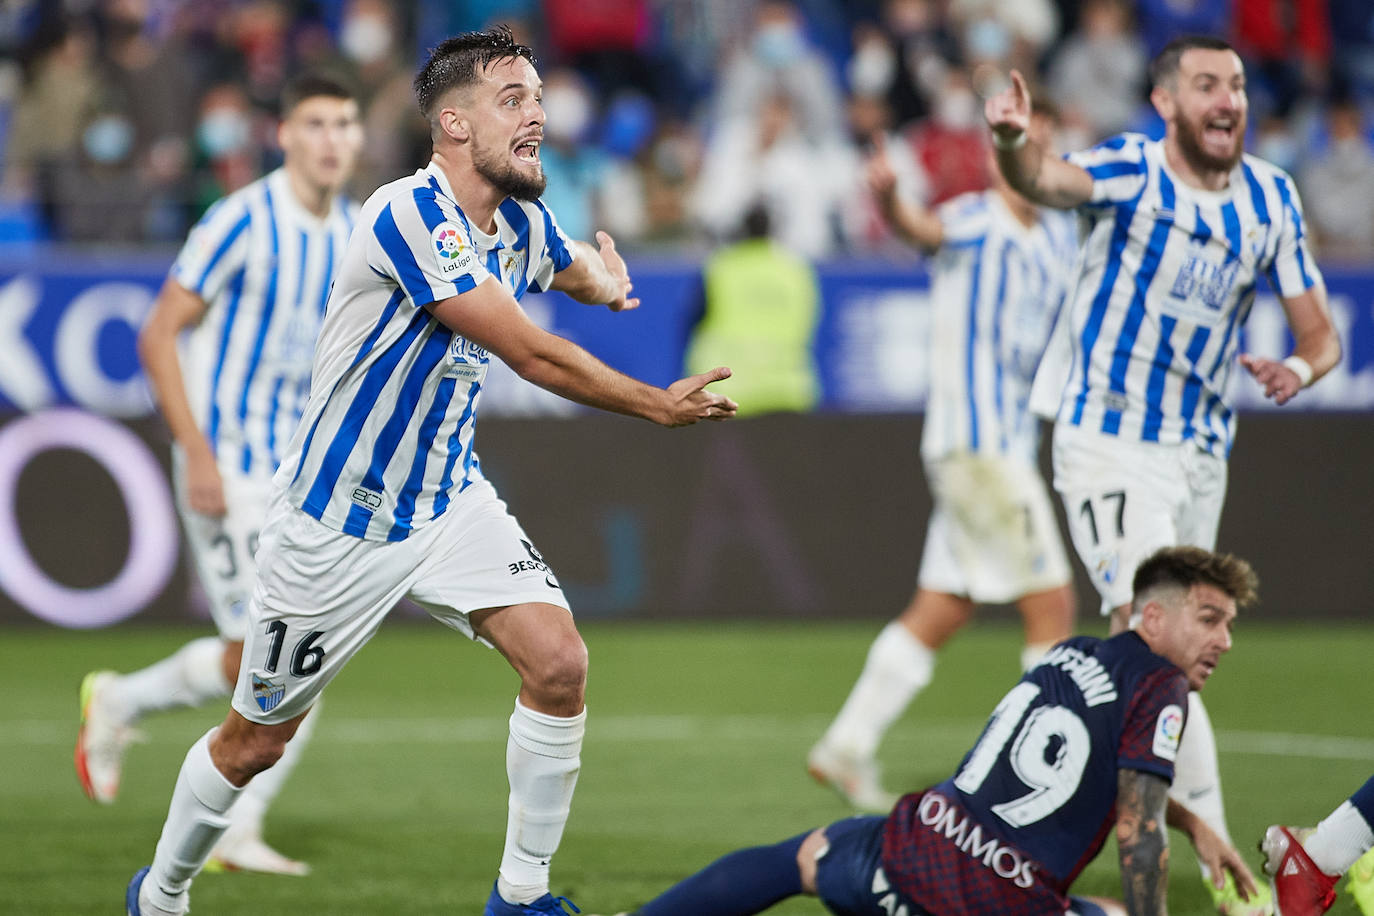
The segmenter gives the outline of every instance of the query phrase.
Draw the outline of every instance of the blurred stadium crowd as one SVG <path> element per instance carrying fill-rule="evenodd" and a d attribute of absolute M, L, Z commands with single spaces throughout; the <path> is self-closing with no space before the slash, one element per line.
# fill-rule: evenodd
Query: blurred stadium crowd
<path fill-rule="evenodd" d="M 693 250 L 736 235 L 751 207 L 764 206 L 779 239 L 812 259 L 894 246 L 861 188 L 861 158 L 875 135 L 885 133 L 908 193 L 930 205 L 986 184 L 981 84 L 1014 66 L 1033 77 L 1062 112 L 1062 148 L 1079 148 L 1120 129 L 1162 130 L 1147 100 L 1146 62 L 1170 37 L 1188 31 L 1229 38 L 1246 59 L 1251 101 L 1249 149 L 1295 173 L 1323 257 L 1368 260 L 1374 249 L 1374 5 L 1367 0 L 610 0 L 11 0 L 0 5 L 0 242 L 177 243 L 207 204 L 276 165 L 274 107 L 285 78 L 309 67 L 334 71 L 358 87 L 368 141 L 354 190 L 359 196 L 424 164 L 429 136 L 415 109 L 409 81 L 426 50 L 451 33 L 505 21 L 537 52 L 545 85 L 547 200 L 573 238 L 606 227 L 625 245 Z"/>

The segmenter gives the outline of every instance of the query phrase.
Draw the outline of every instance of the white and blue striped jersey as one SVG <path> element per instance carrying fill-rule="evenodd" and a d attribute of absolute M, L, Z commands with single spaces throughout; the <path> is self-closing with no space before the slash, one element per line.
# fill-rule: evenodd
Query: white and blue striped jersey
<path fill-rule="evenodd" d="M 364 204 L 331 297 L 317 348 L 312 395 L 276 478 L 293 504 L 331 528 L 368 540 L 397 541 L 442 514 L 455 496 L 483 477 L 473 447 L 476 410 L 489 362 L 489 352 L 439 323 L 424 306 L 466 293 L 494 276 L 517 298 L 547 289 L 554 275 L 572 263 L 572 247 L 543 203 L 506 199 L 495 213 L 497 232 L 490 236 L 468 222 L 439 166 L 433 165 L 381 187 Z"/>
<path fill-rule="evenodd" d="M 930 385 L 921 445 L 923 459 L 932 460 L 955 452 L 1005 455 L 1035 462 L 1039 420 L 1027 409 L 1031 383 L 1064 296 L 1065 284 L 1078 245 L 1073 217 L 1057 210 L 1043 210 L 1037 223 L 1028 228 L 1015 217 L 995 190 L 959 195 L 937 210 L 945 236 L 931 269 Z"/>
<path fill-rule="evenodd" d="M 1261 275 L 1280 297 L 1296 296 L 1323 281 L 1307 243 L 1298 191 L 1288 173 L 1256 157 L 1245 155 L 1224 190 L 1213 192 L 1184 185 L 1166 164 L 1163 143 L 1137 134 L 1124 134 L 1067 157 L 1093 177 L 1092 195 L 1079 211 L 1085 222 L 1084 241 L 1062 320 L 1036 380 L 1031 407 L 1059 421 L 1134 440 L 1174 444 L 1190 441 L 1211 454 L 1226 457 L 1233 441 L 1236 419 L 1226 392 L 1238 347 L 1238 327 L 1246 321 Z"/>
<path fill-rule="evenodd" d="M 330 290 L 358 212 L 357 204 L 338 197 L 323 220 L 306 210 L 292 193 L 285 170 L 279 169 L 216 202 L 191 231 L 171 270 L 171 278 L 206 302 L 206 313 L 183 342 L 180 363 L 193 414 L 222 464 L 240 469 L 246 475 L 268 476 L 275 472 L 304 408 L 309 391 L 314 347 Z"/>

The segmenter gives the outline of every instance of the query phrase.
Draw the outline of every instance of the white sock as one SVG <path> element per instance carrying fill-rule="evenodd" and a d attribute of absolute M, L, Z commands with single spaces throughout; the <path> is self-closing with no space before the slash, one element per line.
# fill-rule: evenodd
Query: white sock
<path fill-rule="evenodd" d="M 241 796 L 232 809 L 229 831 L 236 837 L 242 836 L 261 837 L 263 832 L 263 821 L 267 810 L 299 760 L 313 733 L 320 703 L 318 699 L 301 723 L 279 759 L 272 767 L 256 775 L 244 788 Z"/>
<path fill-rule="evenodd" d="M 1044 642 L 1040 643 L 1027 643 L 1021 651 L 1020 658 L 1021 669 L 1024 673 L 1034 667 L 1049 651 L 1056 644 L 1053 642 Z"/>
<path fill-rule="evenodd" d="M 549 862 L 559 844 L 568 816 L 580 766 L 580 751 L 585 730 L 586 711 L 568 719 L 530 710 L 517 700 L 510 722 L 507 752 L 507 766 L 510 789 L 508 823 L 505 846 L 498 879 L 498 892 L 510 903 L 529 903 L 548 892 Z"/>
<path fill-rule="evenodd" d="M 1348 799 L 1319 824 L 1316 829 L 1303 843 L 1305 850 L 1321 870 L 1330 875 L 1339 875 L 1345 872 L 1367 851 L 1374 846 L 1374 831 L 1356 807 Z"/>
<path fill-rule="evenodd" d="M 109 700 L 113 709 L 117 709 L 127 721 L 134 721 L 146 713 L 180 707 L 196 706 L 230 695 L 233 685 L 225 680 L 223 671 L 224 642 L 216 637 L 203 637 L 187 643 L 171 655 L 147 667 L 119 677 L 111 686 Z"/>
<path fill-rule="evenodd" d="M 1175 777 L 1168 795 L 1200 818 L 1227 843 L 1233 845 L 1226 823 L 1215 738 L 1210 719 L 1198 693 L 1190 692 L 1186 724 L 1175 762 Z"/>
<path fill-rule="evenodd" d="M 207 860 L 211 850 L 229 822 L 227 813 L 242 790 L 230 783 L 217 769 L 211 759 L 208 745 L 217 728 L 204 734 L 189 750 L 180 770 L 150 873 L 143 886 L 151 901 L 160 907 L 176 911 L 178 900 Z"/>
<path fill-rule="evenodd" d="M 823 737 L 822 743 L 834 750 L 861 759 L 869 759 L 874 756 L 882 737 L 919 691 L 929 683 L 934 670 L 934 652 L 915 637 L 897 620 L 887 624 L 871 646 L 863 670 L 836 718 Z"/>

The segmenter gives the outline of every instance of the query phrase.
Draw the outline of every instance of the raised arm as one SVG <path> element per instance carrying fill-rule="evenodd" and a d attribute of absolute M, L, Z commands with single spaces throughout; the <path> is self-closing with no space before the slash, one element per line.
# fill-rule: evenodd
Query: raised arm
<path fill-rule="evenodd" d="M 596 236 L 600 249 L 577 239 L 571 243 L 575 253 L 574 259 L 568 267 L 554 275 L 550 288 L 561 291 L 584 304 L 605 304 L 614 312 L 638 307 L 640 299 L 628 297 L 633 288 L 626 265 L 616 250 L 612 237 L 604 231 L 597 231 Z"/>
<path fill-rule="evenodd" d="M 572 342 L 544 330 L 531 322 L 505 287 L 492 276 L 473 289 L 428 306 L 432 314 L 447 327 L 496 354 L 522 378 L 566 398 L 604 410 L 644 418 L 665 426 L 689 425 L 703 419 L 722 420 L 735 416 L 737 405 L 732 400 L 705 390 L 707 384 L 729 377 L 730 369 L 721 367 L 677 381 L 665 389 L 643 383 L 612 369 Z"/>
<path fill-rule="evenodd" d="M 195 420 L 186 391 L 177 350 L 177 339 L 184 329 L 200 321 L 208 307 L 204 300 L 170 276 L 162 286 L 138 338 L 137 346 L 139 358 L 173 438 L 183 451 L 186 461 L 185 472 L 190 508 L 205 515 L 222 516 L 226 510 L 222 484 L 212 447 Z"/>
<path fill-rule="evenodd" d="M 1166 808 L 1168 784 L 1162 777 L 1143 771 L 1124 768 L 1118 770 L 1117 820 L 1116 829 L 1124 903 L 1129 916 L 1164 916 L 1167 912 L 1166 900 L 1169 854 L 1166 824 Z"/>
<path fill-rule="evenodd" d="M 897 193 L 897 177 L 887 153 L 885 140 L 881 133 L 876 137 L 874 150 L 865 163 L 865 181 L 887 220 L 903 238 L 924 249 L 933 251 L 943 243 L 944 235 L 943 225 L 937 215 L 928 209 L 905 200 Z"/>
<path fill-rule="evenodd" d="M 1029 138 L 1031 103 L 1029 90 L 1020 72 L 1011 70 L 1011 85 L 987 100 L 985 104 L 985 117 L 991 129 L 999 169 L 1010 185 L 1024 196 L 1043 205 L 1064 209 L 1076 207 L 1088 201 L 1092 195 L 1093 182 L 1087 171 L 1078 166 L 1058 158 Z"/>
<path fill-rule="evenodd" d="M 1300 295 L 1280 298 L 1296 343 L 1292 354 L 1284 360 L 1276 360 L 1244 354 L 1240 356 L 1241 363 L 1264 388 L 1265 395 L 1280 405 L 1287 403 L 1300 390 L 1323 376 L 1339 363 L 1342 355 L 1341 343 L 1329 310 L 1325 286 L 1320 282 Z"/>

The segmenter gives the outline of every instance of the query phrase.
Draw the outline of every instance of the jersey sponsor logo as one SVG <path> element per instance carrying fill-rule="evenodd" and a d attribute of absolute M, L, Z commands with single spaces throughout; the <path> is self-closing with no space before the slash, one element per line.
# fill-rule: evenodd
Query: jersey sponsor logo
<path fill-rule="evenodd" d="M 1212 324 L 1220 320 L 1221 314 L 1236 282 L 1241 264 L 1240 260 L 1230 260 L 1220 265 L 1205 255 L 1206 244 L 1193 244 L 1170 289 L 1170 296 L 1181 302 L 1173 304 L 1175 308 L 1182 308 L 1187 316 L 1202 324 Z"/>
<path fill-rule="evenodd" d="M 458 273 L 471 271 L 476 264 L 476 253 L 464 238 L 457 228 L 449 224 L 441 224 L 432 232 L 432 240 L 435 247 L 440 275 L 445 277 Z"/>
<path fill-rule="evenodd" d="M 949 840 L 962 852 L 995 873 L 999 878 L 1009 881 L 1021 889 L 1028 889 L 1034 885 L 1036 864 L 1023 856 L 1021 852 L 993 837 L 984 838 L 979 824 L 948 799 L 933 791 L 923 797 L 918 809 L 918 816 L 921 822 L 935 833 Z"/>
<path fill-rule="evenodd" d="M 446 372 L 448 376 L 471 382 L 481 382 L 486 374 L 489 361 L 489 351 L 461 336 L 455 335 L 450 344 L 448 352 L 449 366 Z"/>
<path fill-rule="evenodd" d="M 270 712 L 278 706 L 284 698 L 285 690 L 285 682 L 278 682 L 260 676 L 256 673 L 251 673 L 251 680 L 254 699 L 264 713 Z"/>
<path fill-rule="evenodd" d="M 1155 755 L 1171 762 L 1175 760 L 1183 729 L 1184 718 L 1181 708 L 1177 705 L 1170 704 L 1162 709 L 1158 717 L 1154 734 L 1152 748 Z"/>
<path fill-rule="evenodd" d="M 905 903 L 900 903 L 896 893 L 892 890 L 889 882 L 882 868 L 878 868 L 874 873 L 870 890 L 877 899 L 877 904 L 890 916 L 909 916 L 909 910 Z"/>
<path fill-rule="evenodd" d="M 521 543 L 524 547 L 528 555 L 528 559 L 521 559 L 508 563 L 508 572 L 513 576 L 531 572 L 544 574 L 546 584 L 555 589 L 561 589 L 554 578 L 548 565 L 540 553 L 529 541 L 521 539 Z"/>
<path fill-rule="evenodd" d="M 352 491 L 351 498 L 353 502 L 367 509 L 374 511 L 381 507 L 383 501 L 381 493 L 360 487 L 357 487 Z"/>

